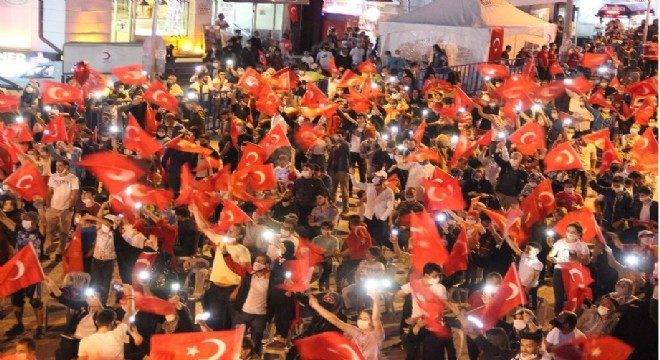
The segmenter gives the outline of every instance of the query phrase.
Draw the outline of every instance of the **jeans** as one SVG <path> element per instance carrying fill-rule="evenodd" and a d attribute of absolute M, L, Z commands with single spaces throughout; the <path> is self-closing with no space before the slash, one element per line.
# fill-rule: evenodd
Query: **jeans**
<path fill-rule="evenodd" d="M 371 235 L 375 246 L 386 246 L 391 249 L 394 248 L 389 240 L 390 232 L 389 226 L 387 220 L 381 220 L 377 219 L 374 214 L 374 219 L 365 219 L 367 226 L 368 231 Z"/>
<path fill-rule="evenodd" d="M 322 268 L 322 272 L 320 277 L 318 281 L 319 287 L 320 288 L 324 288 L 329 290 L 330 286 L 330 281 L 329 281 L 331 273 L 332 273 L 332 265 L 331 260 L 330 260 L 320 263 L 320 264 Z"/>
<path fill-rule="evenodd" d="M 344 210 L 348 210 L 349 198 L 349 176 L 347 171 L 338 171 L 334 172 L 331 172 L 330 175 L 332 179 L 332 189 L 330 194 L 330 198 L 334 203 L 336 200 L 337 191 L 338 187 L 341 189 L 342 207 Z"/>
<path fill-rule="evenodd" d="M 554 307 L 554 312 L 556 317 L 562 310 L 564 305 L 565 290 L 563 282 L 562 271 L 556 267 L 555 268 L 553 274 L 553 287 L 555 300 Z"/>
<path fill-rule="evenodd" d="M 579 180 L 580 182 L 580 187 L 581 195 L 585 200 L 587 196 L 587 186 L 588 180 L 586 175 L 586 171 L 582 170 L 578 170 L 573 173 L 573 181 L 576 187 L 577 187 L 578 183 Z"/>
<path fill-rule="evenodd" d="M 207 323 L 214 331 L 226 330 L 231 330 L 233 323 L 233 318 L 235 312 L 229 299 L 231 294 L 235 288 L 235 286 L 221 287 L 211 283 L 209 288 L 202 297 L 202 305 L 204 310 L 209 312 L 211 316 Z"/>
<path fill-rule="evenodd" d="M 245 324 L 246 326 L 246 331 L 251 329 L 251 338 L 253 343 L 255 347 L 255 354 L 261 355 L 263 335 L 267 325 L 268 319 L 267 315 L 263 315 L 249 314 L 241 311 L 236 317 L 235 322 L 236 325 Z"/>
<path fill-rule="evenodd" d="M 107 302 L 109 290 L 113 275 L 115 259 L 109 260 L 100 260 L 93 257 L 91 267 L 91 282 L 92 286 L 99 294 L 102 304 L 106 304 Z"/>
<path fill-rule="evenodd" d="M 46 227 L 46 237 L 44 245 L 44 251 L 48 251 L 55 241 L 59 241 L 59 245 L 55 252 L 57 254 L 62 254 L 65 248 L 71 227 L 72 217 L 73 213 L 71 209 L 60 210 L 52 208 L 47 208 L 45 213 Z"/>

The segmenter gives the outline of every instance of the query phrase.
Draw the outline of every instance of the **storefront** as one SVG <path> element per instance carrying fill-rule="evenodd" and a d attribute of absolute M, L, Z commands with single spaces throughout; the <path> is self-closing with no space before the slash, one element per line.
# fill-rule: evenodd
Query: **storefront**
<path fill-rule="evenodd" d="M 335 28 L 339 37 L 341 37 L 347 27 L 353 27 L 357 26 L 369 36 L 374 43 L 377 36 L 377 23 L 390 17 L 400 14 L 403 10 L 399 1 L 389 0 L 325 0 L 323 8 L 324 14 L 323 37 L 327 37 L 327 29 L 331 26 Z"/>

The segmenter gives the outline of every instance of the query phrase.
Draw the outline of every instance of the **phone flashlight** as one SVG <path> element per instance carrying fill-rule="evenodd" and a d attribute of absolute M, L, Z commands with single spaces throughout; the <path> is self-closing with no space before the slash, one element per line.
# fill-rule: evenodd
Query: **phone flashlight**
<path fill-rule="evenodd" d="M 273 240 L 275 236 L 275 233 L 271 230 L 265 230 L 262 234 L 263 239 L 269 241 Z"/>
<path fill-rule="evenodd" d="M 436 216 L 436 221 L 441 222 L 443 222 L 447 220 L 447 218 L 446 214 L 442 213 L 441 213 Z"/>
<path fill-rule="evenodd" d="M 393 236 L 398 236 L 399 234 L 399 233 L 398 229 L 392 229 L 391 234 Z"/>
<path fill-rule="evenodd" d="M 547 229 L 546 232 L 546 236 L 551 237 L 555 236 L 555 232 L 551 229 Z"/>
<path fill-rule="evenodd" d="M 285 274 L 286 279 L 291 279 L 292 275 L 291 271 L 286 271 Z"/>
<path fill-rule="evenodd" d="M 94 295 L 95 294 L 95 290 L 92 288 L 86 288 L 84 292 L 84 293 L 86 297 L 90 297 Z"/>
<path fill-rule="evenodd" d="M 171 290 L 175 292 L 180 290 L 180 284 L 178 283 L 172 283 L 171 286 Z"/>
<path fill-rule="evenodd" d="M 112 125 L 109 127 L 109 131 L 112 133 L 118 133 L 119 131 L 119 129 L 117 125 Z"/>
<path fill-rule="evenodd" d="M 145 270 L 138 272 L 138 278 L 141 280 L 148 280 L 150 277 L 150 273 L 147 271 L 143 271 Z"/>
<path fill-rule="evenodd" d="M 207 321 L 210 317 L 210 313 L 208 312 L 203 312 L 205 313 L 201 313 L 197 315 L 196 316 L 196 320 L 201 321 Z"/>
<path fill-rule="evenodd" d="M 475 317 L 471 315 L 468 315 L 466 319 L 477 327 L 481 329 L 484 326 L 482 321 Z"/>

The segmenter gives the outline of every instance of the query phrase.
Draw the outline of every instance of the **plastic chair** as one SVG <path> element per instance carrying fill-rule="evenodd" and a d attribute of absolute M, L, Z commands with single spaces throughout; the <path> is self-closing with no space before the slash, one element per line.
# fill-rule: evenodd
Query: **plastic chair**
<path fill-rule="evenodd" d="M 63 286 L 71 286 L 77 290 L 81 299 L 84 295 L 84 289 L 88 286 L 91 281 L 91 275 L 83 272 L 70 272 L 63 278 Z M 51 311 L 62 310 L 67 310 L 67 320 L 70 316 L 72 310 L 60 303 L 55 299 L 48 296 L 44 303 L 44 329 L 48 328 L 49 315 Z"/>
<path fill-rule="evenodd" d="M 188 308 L 192 318 L 194 318 L 196 312 L 195 309 L 197 303 L 201 302 L 202 298 L 208 287 L 209 280 L 210 274 L 210 270 L 206 268 L 201 268 L 194 272 L 191 272 L 186 278 L 185 282 L 188 286 L 184 287 L 187 291 L 190 283 L 190 279 L 194 277 L 194 285 L 192 288 L 192 293 L 188 297 L 186 304 Z"/>

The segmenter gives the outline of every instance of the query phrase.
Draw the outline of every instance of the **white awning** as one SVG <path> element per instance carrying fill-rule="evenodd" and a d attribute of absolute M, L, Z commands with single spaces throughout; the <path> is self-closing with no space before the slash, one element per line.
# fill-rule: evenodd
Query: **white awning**
<path fill-rule="evenodd" d="M 567 1 L 565 0 L 508 0 L 509 3 L 514 6 L 519 7 L 524 6 L 541 5 L 548 4 L 548 5 L 556 3 L 564 3 Z"/>

